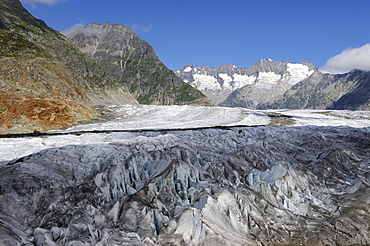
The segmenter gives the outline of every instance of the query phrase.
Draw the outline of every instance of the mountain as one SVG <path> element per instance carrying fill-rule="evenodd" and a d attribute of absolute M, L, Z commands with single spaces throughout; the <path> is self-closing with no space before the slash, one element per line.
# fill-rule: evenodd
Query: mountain
<path fill-rule="evenodd" d="M 238 98 L 241 102 L 237 102 L 233 105 L 230 103 L 225 106 L 241 106 L 240 104 L 244 104 L 243 106 L 252 107 L 262 102 L 273 100 L 283 94 L 287 89 L 311 75 L 315 70 L 314 66 L 307 62 L 299 64 L 294 64 L 286 62 L 273 61 L 269 59 L 258 60 L 251 68 L 240 68 L 235 65 L 226 65 L 216 68 L 212 68 L 207 66 L 195 68 L 191 65 L 186 66 L 175 73 L 186 82 L 200 90 L 212 100 L 215 104 L 222 104 L 233 92 L 242 88 L 248 88 L 248 92 L 245 96 L 249 102 L 244 102 L 244 98 Z"/>
<path fill-rule="evenodd" d="M 113 104 L 139 104 L 135 97 L 128 91 L 128 87 L 141 103 L 156 104 L 190 104 L 213 105 L 203 94 L 182 81 L 159 61 L 150 45 L 141 39 L 128 28 L 120 25 L 96 24 L 88 26 L 74 35 L 71 40 L 78 40 L 77 47 L 62 34 L 49 27 L 41 20 L 34 18 L 21 4 L 18 0 L 2 0 L 0 4 L 0 61 L 2 65 L 0 77 L 0 134 L 24 132 L 43 131 L 75 124 L 80 121 L 90 119 L 98 114 L 91 106 Z M 93 47 L 96 52 L 85 54 L 79 50 L 83 45 L 88 50 Z M 99 42 L 100 46 L 94 46 L 95 42 Z M 90 35 L 86 33 L 91 31 Z"/>
<path fill-rule="evenodd" d="M 41 142 L 52 147 L 27 156 L 0 162 L 0 182 L 0 245 L 195 245 L 216 246 L 257 245 L 369 245 L 370 183 L 369 128 L 356 128 L 344 126 L 305 126 L 291 127 L 237 127 L 188 130 L 90 133 L 64 136 L 44 136 L 40 138 L 16 139 L 25 144 Z M 75 144 L 89 138 L 93 141 L 89 144 Z M 66 144 L 62 147 L 54 147 L 57 140 Z"/>
<path fill-rule="evenodd" d="M 222 106 L 241 107 L 256 109 L 278 108 L 301 109 L 335 109 L 370 110 L 370 94 L 366 93 L 369 89 L 370 79 L 370 74 L 367 72 L 356 70 L 346 74 L 336 75 L 325 73 L 318 69 L 308 62 L 294 64 L 289 62 L 273 61 L 269 59 L 258 60 L 251 68 L 239 68 L 235 65 L 231 65 L 221 66 L 217 68 L 211 68 L 207 66 L 194 68 L 192 65 L 187 65 L 175 73 L 186 82 L 200 90 L 206 95 L 215 103 Z"/>
<path fill-rule="evenodd" d="M 118 103 L 137 103 L 136 99 L 110 75 L 98 66 L 96 62 L 79 51 L 65 36 L 49 27 L 44 22 L 33 17 L 21 4 L 18 0 L 2 0 L 0 4 L 0 57 L 1 61 L 0 88 L 1 97 L 0 106 L 0 133 L 9 133 L 41 131 L 75 124 L 82 120 L 89 120 L 98 113 L 90 106 L 95 104 Z"/>
<path fill-rule="evenodd" d="M 354 70 L 345 74 L 328 74 L 316 73 L 306 80 L 288 90 L 281 99 L 271 104 L 264 105 L 260 105 L 261 108 L 282 108 L 305 109 L 313 108 L 314 109 L 327 109 L 350 110 L 370 110 L 370 73 L 359 70 Z"/>
<path fill-rule="evenodd" d="M 57 31 L 49 27 L 41 20 L 34 18 L 21 4 L 18 0 L 3 0 L 0 6 L 2 13 L 0 17 L 0 26 L 14 33 L 21 35 L 26 39 L 47 52 L 54 58 L 60 61 L 70 70 L 72 75 L 86 93 L 91 101 L 91 105 L 106 104 L 138 103 L 130 93 L 105 71 L 92 59 L 82 53 L 63 35 Z"/>
<path fill-rule="evenodd" d="M 141 104 L 145 104 L 168 105 L 179 104 L 212 105 L 212 103 L 200 92 L 182 81 L 158 59 L 153 48 L 145 41 L 140 39 L 129 27 L 121 25 L 112 25 L 107 22 L 102 24 L 97 23 L 88 25 L 67 36 L 81 51 L 97 61 L 100 66 L 117 80 L 122 85 L 128 88 L 129 90 Z"/>

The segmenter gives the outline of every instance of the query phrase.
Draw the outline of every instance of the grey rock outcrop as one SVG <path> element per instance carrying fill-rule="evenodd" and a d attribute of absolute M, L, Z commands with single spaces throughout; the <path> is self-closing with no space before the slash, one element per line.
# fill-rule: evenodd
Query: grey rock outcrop
<path fill-rule="evenodd" d="M 123 141 L 102 145 L 75 145 L 45 150 L 22 158 L 0 163 L 0 179 L 0 243 L 9 245 L 182 245 L 370 245 L 369 228 L 370 187 L 369 150 L 369 128 L 357 129 L 346 127 L 310 127 L 260 127 L 174 131 L 157 131 L 133 133 L 130 141 Z"/>

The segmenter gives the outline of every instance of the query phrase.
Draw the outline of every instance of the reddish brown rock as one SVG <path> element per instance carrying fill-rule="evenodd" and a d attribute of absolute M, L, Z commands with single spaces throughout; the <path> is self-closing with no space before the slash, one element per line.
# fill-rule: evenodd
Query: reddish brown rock
<path fill-rule="evenodd" d="M 0 60 L 2 65 L 0 69 L 0 134 L 13 133 L 20 133 L 38 131 L 43 131 L 56 128 L 64 127 L 75 124 L 83 120 L 88 120 L 97 115 L 97 112 L 89 106 L 90 101 L 84 92 L 80 89 L 80 85 L 75 81 L 68 68 L 58 61 L 50 57 L 46 58 L 24 56 L 22 57 L 5 57 Z"/>

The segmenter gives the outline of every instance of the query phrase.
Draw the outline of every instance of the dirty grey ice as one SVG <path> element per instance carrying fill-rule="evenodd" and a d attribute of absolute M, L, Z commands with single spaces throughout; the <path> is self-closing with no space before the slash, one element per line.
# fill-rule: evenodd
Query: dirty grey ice
<path fill-rule="evenodd" d="M 213 245 L 370 245 L 369 229 L 370 199 L 370 127 L 356 128 L 345 126 L 274 126 L 234 127 L 170 130 L 154 130 L 123 132 L 109 132 L 99 134 L 112 141 L 104 143 L 70 145 L 45 149 L 27 156 L 0 162 L 0 244 L 9 245 Z M 79 133 L 78 138 L 90 134 L 93 138 L 93 133 Z"/>

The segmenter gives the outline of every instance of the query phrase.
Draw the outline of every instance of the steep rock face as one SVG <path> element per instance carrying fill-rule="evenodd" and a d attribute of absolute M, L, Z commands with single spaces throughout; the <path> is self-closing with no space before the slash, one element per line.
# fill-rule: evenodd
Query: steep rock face
<path fill-rule="evenodd" d="M 21 35 L 2 29 L 0 35 L 0 134 L 5 133 L 27 132 L 32 131 L 41 131 L 76 124 L 78 121 L 90 119 L 98 113 L 94 109 L 87 107 L 89 100 L 87 96 L 73 77 L 68 68 L 59 61 L 54 58 L 47 52 L 27 40 Z"/>
<path fill-rule="evenodd" d="M 18 0 L 5 0 L 0 2 L 0 27 L 13 33 L 21 35 L 26 39 L 47 52 L 53 57 L 60 61 L 70 70 L 73 77 L 80 85 L 81 89 L 91 98 L 89 104 L 93 105 L 106 104 L 123 104 L 127 103 L 138 104 L 131 94 L 112 77 L 105 71 L 92 59 L 86 56 L 82 53 L 62 34 L 47 26 L 44 22 L 33 17 L 21 4 Z"/>
<path fill-rule="evenodd" d="M 261 108 L 281 108 L 304 109 L 314 109 L 365 110 L 370 110 L 370 96 L 369 92 L 370 88 L 370 73 L 359 70 L 355 70 L 345 74 L 336 74 L 338 75 L 328 74 L 316 73 L 306 80 L 288 90 L 281 99 L 271 104 L 260 105 Z"/>
<path fill-rule="evenodd" d="M 226 106 L 235 106 L 254 107 L 262 102 L 272 101 L 282 96 L 285 91 L 294 85 L 310 76 L 316 69 L 308 62 L 296 64 L 285 62 L 273 61 L 269 59 L 258 60 L 251 68 L 240 68 L 235 65 L 231 65 L 221 66 L 217 68 L 211 68 L 207 66 L 194 68 L 191 64 L 175 72 L 179 77 L 196 88 L 200 90 L 211 99 L 214 103 Z M 235 91 L 239 91 L 234 93 L 229 99 L 229 96 Z M 237 92 L 238 97 L 234 96 Z"/>
<path fill-rule="evenodd" d="M 96 23 L 87 26 L 70 35 L 69 39 L 84 53 L 97 60 L 100 66 L 103 68 L 132 93 L 141 104 L 156 104 L 161 105 L 184 104 L 211 105 L 208 99 L 201 93 L 179 79 L 173 72 L 168 69 L 160 62 L 151 46 L 145 41 L 140 39 L 129 27 L 120 25 L 112 25 L 108 23 L 100 24 Z"/>
<path fill-rule="evenodd" d="M 347 88 L 346 93 L 339 98 L 330 108 L 335 109 L 363 110 L 370 110 L 370 72 L 366 72 L 359 70 L 349 72 L 348 77 L 348 84 Z M 349 81 L 353 81 L 352 83 Z"/>
<path fill-rule="evenodd" d="M 357 129 L 346 127 L 265 127 L 155 132 L 130 133 L 130 138 L 108 144 L 71 146 L 50 149 L 22 158 L 0 163 L 0 174 L 8 179 L 0 179 L 0 242 L 7 245 L 21 244 L 26 245 L 57 245 L 61 244 L 116 245 L 124 243 L 132 245 L 335 245 L 366 245 L 370 244 L 369 231 L 370 183 L 369 154 L 369 128 Z"/>

